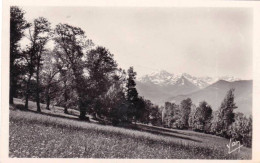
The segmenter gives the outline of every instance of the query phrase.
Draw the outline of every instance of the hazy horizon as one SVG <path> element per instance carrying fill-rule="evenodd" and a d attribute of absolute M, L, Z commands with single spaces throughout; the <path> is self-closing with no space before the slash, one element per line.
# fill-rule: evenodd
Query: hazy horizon
<path fill-rule="evenodd" d="M 252 10 L 247 8 L 138 8 L 122 7 L 118 8 L 108 7 L 28 7 L 21 7 L 26 12 L 25 17 L 30 23 L 34 19 L 40 16 L 45 17 L 51 22 L 53 27 L 59 23 L 67 23 L 82 28 L 85 32 L 87 37 L 92 40 L 97 45 L 104 46 L 113 54 L 119 66 L 125 69 L 133 65 L 139 77 L 156 71 L 163 70 L 174 74 L 187 73 L 191 75 L 199 77 L 204 76 L 216 77 L 223 76 L 232 76 L 243 79 L 252 79 Z"/>

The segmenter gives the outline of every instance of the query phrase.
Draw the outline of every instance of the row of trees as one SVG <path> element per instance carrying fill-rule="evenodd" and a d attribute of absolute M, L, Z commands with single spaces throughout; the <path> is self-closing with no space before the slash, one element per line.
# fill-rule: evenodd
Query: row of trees
<path fill-rule="evenodd" d="M 64 107 L 64 113 L 68 113 L 68 109 L 76 109 L 80 111 L 79 119 L 87 120 L 86 113 L 91 114 L 96 118 L 100 118 L 108 120 L 114 123 L 138 121 L 148 123 L 151 121 L 155 124 L 160 122 L 160 118 L 159 107 L 139 96 L 135 87 L 136 85 L 135 81 L 136 73 L 133 67 L 130 67 L 127 72 L 119 68 L 111 53 L 104 47 L 95 45 L 91 40 L 87 38 L 84 31 L 80 28 L 65 24 L 59 24 L 52 30 L 51 24 L 47 19 L 42 17 L 35 19 L 32 23 L 28 23 L 24 17 L 24 12 L 20 8 L 13 6 L 10 11 L 11 16 L 10 21 L 10 98 L 10 104 L 13 104 L 13 97 L 23 98 L 25 101 L 24 109 L 28 109 L 28 100 L 36 101 L 38 113 L 42 109 L 40 103 L 46 103 L 46 109 L 50 109 L 51 104 Z M 21 40 L 26 40 L 27 44 L 26 47 L 20 47 Z M 48 48 L 48 43 L 53 46 Z"/>
<path fill-rule="evenodd" d="M 182 129 L 190 129 L 201 132 L 208 133 L 234 139 L 240 141 L 245 145 L 251 147 L 252 135 L 252 120 L 251 116 L 248 118 L 241 113 L 234 113 L 234 111 L 237 107 L 234 101 L 234 89 L 232 89 L 227 92 L 226 96 L 221 104 L 220 108 L 215 112 L 214 112 L 209 104 L 205 101 L 200 102 L 199 106 L 197 107 L 193 104 L 190 98 L 183 100 L 178 106 L 174 103 L 166 102 L 165 107 L 162 113 L 163 126 L 168 127 Z"/>

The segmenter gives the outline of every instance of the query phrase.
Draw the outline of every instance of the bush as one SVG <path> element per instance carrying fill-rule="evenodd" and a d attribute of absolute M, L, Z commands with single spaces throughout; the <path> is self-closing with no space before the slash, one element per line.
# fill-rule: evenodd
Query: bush
<path fill-rule="evenodd" d="M 251 147 L 252 145 L 252 120 L 251 116 L 248 118 L 244 115 L 241 113 L 236 113 L 235 116 L 235 122 L 233 123 L 232 124 L 229 129 L 228 136 L 233 139 L 237 141 L 238 141 L 242 142 L 240 143 L 248 147 Z"/>
<path fill-rule="evenodd" d="M 192 129 L 196 131 L 199 131 L 209 133 L 210 131 L 211 122 L 212 116 L 212 110 L 210 105 L 208 105 L 208 103 L 204 101 L 200 102 L 200 103 L 198 107 L 197 107 L 192 119 L 193 120 Z"/>

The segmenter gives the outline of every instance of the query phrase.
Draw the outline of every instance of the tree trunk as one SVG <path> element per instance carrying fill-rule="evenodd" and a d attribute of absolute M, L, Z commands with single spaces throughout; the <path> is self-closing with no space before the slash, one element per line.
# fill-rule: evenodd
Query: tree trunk
<path fill-rule="evenodd" d="M 14 104 L 13 99 L 15 90 L 14 85 L 13 69 L 14 64 L 13 61 L 10 61 L 10 81 L 9 85 L 10 83 L 9 88 L 9 104 Z"/>
<path fill-rule="evenodd" d="M 81 83 L 82 81 L 81 74 L 78 73 L 80 72 L 78 72 L 76 67 L 72 67 L 73 73 L 75 77 L 76 81 L 76 90 L 79 97 L 78 101 L 79 111 L 80 109 L 80 114 L 79 119 L 82 120 L 89 120 L 87 116 L 86 118 L 86 113 L 87 111 L 83 101 L 87 99 L 82 98 L 84 97 L 83 93 L 87 93 L 82 90 L 85 87 L 82 87 L 82 83 Z"/>
<path fill-rule="evenodd" d="M 28 110 L 28 103 L 30 92 L 30 84 L 32 75 L 30 72 L 29 76 L 26 87 L 26 95 L 25 106 L 25 110 Z"/>
<path fill-rule="evenodd" d="M 9 104 L 14 104 L 13 100 L 14 96 L 14 92 L 15 90 L 14 85 L 13 78 L 10 74 L 10 84 L 9 88 L 10 86 L 9 91 Z"/>
<path fill-rule="evenodd" d="M 64 112 L 65 114 L 69 114 L 68 111 L 68 109 L 66 105 L 64 108 Z"/>
<path fill-rule="evenodd" d="M 86 109 L 84 108 L 80 108 L 80 114 L 79 119 L 82 120 L 88 120 L 88 118 L 86 116 Z"/>
<path fill-rule="evenodd" d="M 46 101 L 46 109 L 49 110 L 50 110 L 50 106 L 49 108 L 50 104 L 50 100 L 49 97 Z"/>
<path fill-rule="evenodd" d="M 50 103 L 49 90 L 49 85 L 48 83 L 45 89 L 45 96 L 46 106 L 46 110 L 50 110 L 49 105 L 50 107 Z"/>
<path fill-rule="evenodd" d="M 67 90 L 65 90 L 64 97 L 65 104 L 64 109 L 64 113 L 67 114 L 68 114 L 67 101 L 68 101 Z"/>
<path fill-rule="evenodd" d="M 32 54 L 33 54 L 31 51 L 30 56 L 30 63 L 28 64 L 29 68 L 28 71 L 29 69 L 29 77 L 27 81 L 26 90 L 26 97 L 25 106 L 25 110 L 28 110 L 28 102 L 30 94 L 31 77 L 32 77 L 34 71 L 33 68 L 33 61 L 32 61 L 33 59 Z"/>
<path fill-rule="evenodd" d="M 40 85 L 39 80 L 39 73 L 40 63 L 40 59 L 38 59 L 36 73 L 36 98 L 37 108 L 37 112 L 41 112 L 40 103 L 40 96 L 39 83 Z"/>
<path fill-rule="evenodd" d="M 49 90 L 46 94 L 46 109 L 49 110 L 50 110 L 50 106 L 49 108 L 50 104 L 50 98 L 48 92 L 49 94 Z"/>
<path fill-rule="evenodd" d="M 67 78 L 64 82 L 65 89 L 64 92 L 64 102 L 65 100 L 64 113 L 67 114 L 68 114 L 68 110 L 67 106 L 68 106 L 67 102 L 68 100 L 68 96 L 67 83 Z"/>
<path fill-rule="evenodd" d="M 85 107 L 83 101 L 82 103 L 82 99 L 84 98 L 80 97 L 79 98 L 78 104 L 79 102 L 78 106 L 79 105 L 80 114 L 79 118 L 80 120 L 84 120 L 89 121 L 89 119 L 90 118 L 86 117 L 86 113 L 87 111 Z"/>

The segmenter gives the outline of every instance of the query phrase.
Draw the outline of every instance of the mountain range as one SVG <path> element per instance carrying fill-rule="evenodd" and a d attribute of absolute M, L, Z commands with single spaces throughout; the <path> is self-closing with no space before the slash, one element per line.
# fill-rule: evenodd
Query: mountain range
<path fill-rule="evenodd" d="M 179 104 L 182 100 L 187 98 L 191 98 L 194 104 L 198 106 L 199 102 L 204 100 L 211 105 L 213 110 L 217 110 L 224 98 L 228 90 L 235 87 L 235 101 L 238 107 L 237 111 L 241 112 L 247 115 L 251 114 L 252 110 L 252 80 L 243 80 L 233 77 L 226 76 L 217 78 L 209 77 L 195 77 L 186 73 L 176 75 L 163 70 L 164 71 L 155 72 L 137 79 L 136 81 L 137 85 L 137 89 L 140 95 L 150 100 L 154 103 L 160 105 L 164 105 L 165 101 L 173 102 Z"/>

